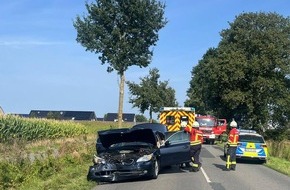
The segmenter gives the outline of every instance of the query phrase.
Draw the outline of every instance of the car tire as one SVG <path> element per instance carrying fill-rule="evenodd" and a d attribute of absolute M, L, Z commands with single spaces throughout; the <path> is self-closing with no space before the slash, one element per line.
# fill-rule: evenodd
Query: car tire
<path fill-rule="evenodd" d="M 153 170 L 152 179 L 157 179 L 158 178 L 159 170 L 159 166 L 160 168 L 158 160 L 155 160 L 153 167 Z"/>

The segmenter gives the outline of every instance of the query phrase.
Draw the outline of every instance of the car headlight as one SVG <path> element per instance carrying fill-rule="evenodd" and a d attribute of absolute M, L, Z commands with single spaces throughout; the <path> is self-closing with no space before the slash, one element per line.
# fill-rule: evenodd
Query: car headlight
<path fill-rule="evenodd" d="M 153 154 L 148 154 L 150 155 L 145 155 L 141 157 L 136 161 L 138 162 L 145 162 L 151 160 L 153 156 Z"/>
<path fill-rule="evenodd" d="M 94 154 L 93 163 L 96 164 L 105 164 L 105 159 L 102 158 L 95 155 Z"/>

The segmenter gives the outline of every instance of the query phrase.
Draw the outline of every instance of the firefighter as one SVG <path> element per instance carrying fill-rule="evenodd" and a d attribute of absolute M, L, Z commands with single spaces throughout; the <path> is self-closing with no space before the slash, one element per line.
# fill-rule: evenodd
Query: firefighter
<path fill-rule="evenodd" d="M 187 126 L 184 130 L 184 131 L 189 133 L 190 135 L 190 152 L 191 160 L 190 165 L 193 167 L 189 170 L 195 172 L 199 171 L 201 164 L 199 160 L 199 156 L 201 151 L 202 141 L 203 143 L 203 137 L 202 133 L 199 129 L 199 123 L 196 121 L 195 121 L 192 126 L 193 127 Z"/>
<path fill-rule="evenodd" d="M 237 124 L 234 118 L 230 124 L 231 129 L 228 136 L 227 148 L 226 163 L 226 170 L 235 170 L 236 168 L 236 153 L 237 145 L 239 138 L 239 133 L 237 129 Z"/>

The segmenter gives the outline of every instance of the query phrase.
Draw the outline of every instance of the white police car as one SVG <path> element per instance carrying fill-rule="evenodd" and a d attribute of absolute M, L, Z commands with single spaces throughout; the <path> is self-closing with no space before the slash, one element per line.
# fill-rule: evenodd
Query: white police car
<path fill-rule="evenodd" d="M 263 163 L 266 163 L 268 155 L 268 149 L 265 141 L 262 135 L 261 135 L 255 132 L 257 131 L 251 130 L 239 130 L 239 139 L 237 148 L 236 153 L 236 158 L 246 160 L 246 159 L 251 160 L 259 160 Z M 226 144 L 224 150 L 224 155 L 226 155 L 226 150 L 227 152 Z"/>

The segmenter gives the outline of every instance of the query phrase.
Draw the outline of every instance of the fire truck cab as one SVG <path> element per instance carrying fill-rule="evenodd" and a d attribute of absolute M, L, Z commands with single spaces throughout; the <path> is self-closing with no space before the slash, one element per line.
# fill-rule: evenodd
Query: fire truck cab
<path fill-rule="evenodd" d="M 168 131 L 177 131 L 181 130 L 187 126 L 187 125 L 192 126 L 192 125 L 195 120 L 195 108 L 191 107 L 163 107 L 162 109 L 161 107 L 159 119 L 161 124 L 163 124 L 167 126 Z"/>
<path fill-rule="evenodd" d="M 215 140 L 219 139 L 221 135 L 221 134 L 226 133 L 227 127 L 227 123 L 226 119 L 219 119 L 213 116 L 209 115 L 197 115 L 196 117 L 196 121 L 200 124 L 199 131 L 200 129 L 203 133 L 203 138 L 204 142 L 211 144 L 214 144 Z"/>

